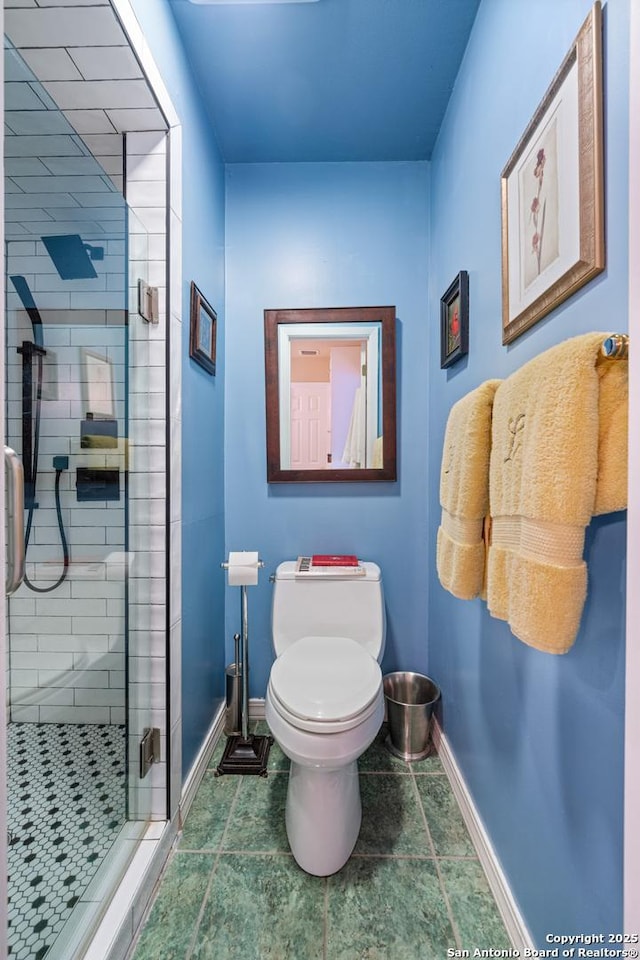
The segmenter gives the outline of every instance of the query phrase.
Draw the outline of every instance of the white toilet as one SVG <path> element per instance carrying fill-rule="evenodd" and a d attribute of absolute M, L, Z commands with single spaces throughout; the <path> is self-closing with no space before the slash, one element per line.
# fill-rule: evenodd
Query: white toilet
<path fill-rule="evenodd" d="M 266 720 L 277 743 L 291 761 L 286 807 L 286 827 L 291 850 L 298 864 L 308 873 L 323 876 L 335 873 L 347 862 L 357 840 L 362 820 L 357 759 L 374 740 L 384 719 L 384 700 L 380 662 L 384 652 L 386 621 L 380 568 L 375 563 L 364 562 L 365 576 L 333 573 L 312 578 L 296 578 L 294 560 L 279 564 L 275 576 L 272 612 L 272 635 L 275 654 L 266 697 Z"/>

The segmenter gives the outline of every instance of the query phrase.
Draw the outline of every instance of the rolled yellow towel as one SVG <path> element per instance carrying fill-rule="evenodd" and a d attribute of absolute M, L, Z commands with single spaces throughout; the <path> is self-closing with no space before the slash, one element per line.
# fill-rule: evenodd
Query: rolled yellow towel
<path fill-rule="evenodd" d="M 597 332 L 572 338 L 534 358 L 502 383 L 494 399 L 490 475 L 491 544 L 488 552 L 487 601 L 491 615 L 508 621 L 513 634 L 532 647 L 551 653 L 565 653 L 575 641 L 587 592 L 587 568 L 582 558 L 585 529 L 593 515 L 624 509 L 627 503 L 627 445 L 628 361 L 601 357 L 601 344 L 608 334 Z"/>
<path fill-rule="evenodd" d="M 484 521 L 489 511 L 489 458 L 491 438 L 491 422 L 493 399 L 500 380 L 491 380 L 485 382 L 458 401 L 450 411 L 445 433 L 440 481 L 441 522 L 437 535 L 437 570 L 441 585 L 459 599 L 472 599 L 483 594 L 486 559 L 484 532 Z"/>

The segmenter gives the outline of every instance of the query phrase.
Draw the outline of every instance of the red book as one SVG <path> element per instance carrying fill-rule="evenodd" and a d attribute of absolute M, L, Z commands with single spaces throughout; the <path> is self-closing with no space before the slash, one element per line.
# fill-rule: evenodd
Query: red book
<path fill-rule="evenodd" d="M 312 566 L 347 567 L 358 566 L 358 558 L 354 555 L 312 555 Z"/>

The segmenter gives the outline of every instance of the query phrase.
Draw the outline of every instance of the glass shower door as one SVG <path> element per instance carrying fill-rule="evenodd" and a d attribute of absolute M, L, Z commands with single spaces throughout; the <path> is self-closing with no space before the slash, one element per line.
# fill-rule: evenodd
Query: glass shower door
<path fill-rule="evenodd" d="M 21 459 L 24 470 L 25 579 L 7 601 L 6 635 L 8 652 L 9 940 L 12 958 L 70 960 L 107 868 L 121 869 L 136 834 L 130 821 L 145 821 L 150 813 L 145 792 L 131 782 L 140 765 L 127 731 L 130 702 L 129 599 L 132 591 L 129 396 L 132 352 L 129 331 L 129 216 L 123 194 L 124 143 L 116 134 L 99 160 L 92 153 L 92 137 L 80 138 L 14 49 L 5 48 L 7 131 L 5 138 L 6 442 Z M 139 718 L 144 703 L 135 703 Z"/>

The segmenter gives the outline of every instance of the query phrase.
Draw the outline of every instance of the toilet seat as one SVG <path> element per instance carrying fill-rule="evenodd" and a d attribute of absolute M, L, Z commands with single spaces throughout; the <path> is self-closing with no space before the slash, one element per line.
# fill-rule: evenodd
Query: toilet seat
<path fill-rule="evenodd" d="M 328 734 L 350 729 L 361 723 L 375 711 L 382 693 L 382 677 L 379 665 L 360 644 L 348 637 L 305 636 L 292 645 L 273 663 L 269 685 L 274 708 L 291 725 L 307 731 Z"/>

